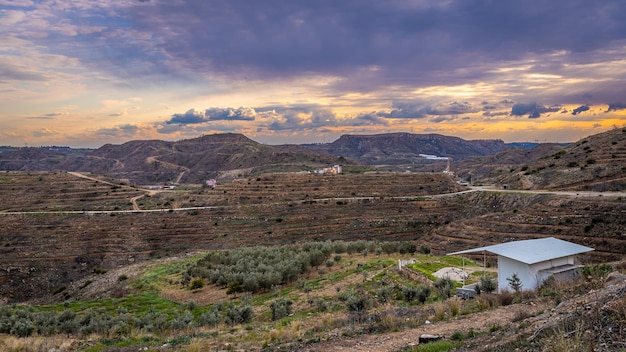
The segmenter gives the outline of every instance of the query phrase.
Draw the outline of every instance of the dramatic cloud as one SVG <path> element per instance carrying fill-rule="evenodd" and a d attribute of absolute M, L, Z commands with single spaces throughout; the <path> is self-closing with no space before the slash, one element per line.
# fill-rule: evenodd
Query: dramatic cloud
<path fill-rule="evenodd" d="M 570 135 L 592 133 L 590 120 L 605 126 L 621 124 L 624 94 L 626 83 L 626 37 L 626 1 L 547 0 L 507 1 L 458 0 L 393 0 L 381 2 L 363 0 L 317 1 L 182 0 L 170 1 L 129 0 L 113 1 L 0 0 L 0 120 L 3 124 L 0 144 L 22 144 L 25 136 L 43 143 L 49 138 L 86 141 L 88 137 L 102 137 L 85 143 L 99 144 L 108 138 L 120 141 L 129 136 L 182 138 L 213 131 L 257 132 L 257 137 L 272 141 L 276 135 L 297 141 L 300 130 L 314 134 L 389 130 L 425 132 L 430 130 L 479 139 L 484 131 L 494 138 L 519 138 L 530 124 L 515 117 L 543 118 L 533 127 L 550 136 L 567 126 Z M 52 111 L 70 111 L 67 116 L 48 115 Z M 564 115 L 585 113 L 585 121 Z M 603 106 L 591 115 L 589 105 Z M 59 132 L 53 136 L 46 133 L 46 129 Z M 142 126 L 134 132 L 131 126 Z"/>
<path fill-rule="evenodd" d="M 619 110 L 626 109 L 626 105 L 625 103 L 621 103 L 617 102 L 619 103 L 613 103 L 609 104 L 608 109 L 607 108 L 606 112 L 616 111 Z"/>
<path fill-rule="evenodd" d="M 520 116 L 528 114 L 528 118 L 539 118 L 542 113 L 555 112 L 559 111 L 562 108 L 559 106 L 544 107 L 543 105 L 532 102 L 534 103 L 523 104 L 525 103 L 517 103 L 512 106 L 511 111 L 511 115 L 516 116 Z"/>
<path fill-rule="evenodd" d="M 222 120 L 229 121 L 254 121 L 257 114 L 255 110 L 251 108 L 244 108 L 242 107 L 237 109 L 229 108 L 210 108 L 205 110 L 204 112 L 191 109 L 183 114 L 173 114 L 170 120 L 166 121 L 166 124 L 175 124 L 184 125 L 205 123 L 211 121 L 218 121 Z"/>
<path fill-rule="evenodd" d="M 232 120 L 251 121 L 255 121 L 256 111 L 251 108 L 245 108 L 241 108 L 235 109 L 227 108 L 229 109 L 212 108 L 205 110 L 205 116 L 207 120 Z"/>
<path fill-rule="evenodd" d="M 583 112 L 587 111 L 591 108 L 590 107 L 586 105 L 582 105 L 572 110 L 572 115 L 576 115 Z"/>
<path fill-rule="evenodd" d="M 204 112 L 197 111 L 194 109 L 189 109 L 186 113 L 182 114 L 173 114 L 170 120 L 167 121 L 166 124 L 178 124 L 182 125 L 203 123 L 207 121 Z"/>

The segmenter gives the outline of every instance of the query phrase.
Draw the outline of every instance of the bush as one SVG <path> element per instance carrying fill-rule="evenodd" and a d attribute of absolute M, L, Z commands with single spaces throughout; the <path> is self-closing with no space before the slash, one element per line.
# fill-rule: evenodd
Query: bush
<path fill-rule="evenodd" d="M 273 321 L 289 316 L 292 312 L 292 307 L 293 301 L 282 298 L 278 298 L 270 304 L 271 314 L 271 318 Z"/>
<path fill-rule="evenodd" d="M 497 286 L 496 282 L 492 279 L 490 275 L 485 275 L 481 277 L 479 285 L 480 286 L 480 290 L 485 292 L 487 293 L 491 293 L 495 291 L 497 287 Z"/>
<path fill-rule="evenodd" d="M 392 286 L 386 285 L 381 287 L 376 290 L 376 296 L 379 302 L 381 303 L 385 303 L 390 301 L 393 297 L 394 291 L 394 287 Z"/>
<path fill-rule="evenodd" d="M 199 279 L 194 279 L 191 283 L 190 289 L 193 290 L 200 289 L 204 287 L 204 282 L 203 280 L 198 278 Z"/>
<path fill-rule="evenodd" d="M 221 316 L 219 312 L 216 308 L 214 308 L 202 314 L 198 317 L 197 324 L 199 326 L 206 326 L 210 327 L 218 325 L 221 321 Z"/>
<path fill-rule="evenodd" d="M 446 277 L 444 278 L 439 278 L 435 281 L 434 285 L 438 296 L 443 299 L 446 299 L 451 297 L 452 296 L 452 292 L 454 288 L 454 283 L 450 278 Z"/>
<path fill-rule="evenodd" d="M 402 290 L 402 295 L 404 300 L 408 302 L 413 302 L 411 301 L 417 300 L 422 304 L 426 302 L 430 296 L 431 291 L 429 286 L 423 285 L 419 285 L 417 286 L 404 286 Z"/>
<path fill-rule="evenodd" d="M 31 336 L 35 328 L 32 321 L 27 318 L 23 317 L 15 320 L 12 325 L 10 332 L 11 335 L 15 335 L 19 337 L 26 337 Z"/>
<path fill-rule="evenodd" d="M 347 311 L 352 314 L 355 319 L 361 321 L 366 315 L 368 310 L 372 305 L 372 301 L 368 294 L 363 291 L 359 291 L 349 296 L 345 303 Z"/>

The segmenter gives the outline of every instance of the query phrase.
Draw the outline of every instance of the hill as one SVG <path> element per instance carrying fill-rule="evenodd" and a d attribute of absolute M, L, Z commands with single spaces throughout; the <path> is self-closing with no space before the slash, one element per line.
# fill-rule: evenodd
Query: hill
<path fill-rule="evenodd" d="M 365 135 L 344 135 L 330 144 L 313 145 L 309 147 L 314 150 L 338 156 L 342 156 L 369 165 L 400 165 L 423 164 L 427 160 L 419 154 L 431 155 L 441 157 L 449 157 L 455 160 L 460 160 L 474 156 L 490 155 L 506 149 L 507 145 L 502 140 L 465 140 L 460 138 L 434 134 L 387 133 L 389 134 Z"/>
<path fill-rule="evenodd" d="M 156 140 L 142 141 L 132 141 L 119 145 L 108 144 L 81 157 L 68 159 L 57 165 L 54 169 L 97 173 L 120 178 L 128 179 L 132 182 L 141 184 L 158 183 L 201 183 L 205 180 L 213 178 L 231 179 L 238 176 L 261 173 L 268 171 L 301 171 L 334 164 L 354 164 L 344 159 L 300 149 L 296 150 L 284 147 L 264 145 L 256 142 L 240 134 L 215 134 L 192 139 L 170 142 Z"/>
<path fill-rule="evenodd" d="M 502 178 L 509 175 L 514 169 L 545 156 L 560 152 L 564 147 L 559 144 L 546 143 L 544 144 L 538 144 L 531 148 L 511 147 L 493 155 L 478 157 L 473 157 L 453 163 L 452 168 L 456 175 L 465 180 L 483 183 L 500 183 Z"/>
<path fill-rule="evenodd" d="M 164 183 L 200 183 L 209 178 L 232 179 L 237 176 L 256 175 L 265 172 L 304 171 L 335 164 L 350 165 L 361 164 L 385 167 L 389 170 L 431 171 L 434 161 L 424 157 L 425 154 L 459 160 L 474 156 L 490 155 L 508 148 L 501 140 L 487 140 L 467 141 L 460 138 L 433 134 L 424 135 L 404 133 L 396 133 L 373 135 L 345 135 L 330 144 L 306 145 L 279 145 L 271 146 L 258 143 L 240 134 L 225 133 L 172 142 L 156 140 L 144 140 L 130 141 L 120 145 L 107 144 L 95 150 L 50 147 L 32 148 L 6 148 L 0 155 L 0 170 L 17 171 L 75 171 L 96 173 L 128 180 L 137 184 Z"/>
<path fill-rule="evenodd" d="M 617 191 L 626 189 L 626 128 L 615 129 L 590 136 L 561 149 L 555 147 L 552 151 L 542 150 L 546 154 L 519 165 L 507 174 L 502 174 L 496 178 L 499 184 L 508 184 L 513 188 L 540 189 L 573 190 Z"/>

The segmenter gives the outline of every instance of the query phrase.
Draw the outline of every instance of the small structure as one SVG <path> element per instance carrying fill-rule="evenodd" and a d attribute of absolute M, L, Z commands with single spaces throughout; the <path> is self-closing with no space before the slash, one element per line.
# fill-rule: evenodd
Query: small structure
<path fill-rule="evenodd" d="M 403 267 L 409 264 L 414 264 L 416 263 L 415 259 L 410 259 L 408 260 L 398 260 L 398 270 L 401 271 Z"/>
<path fill-rule="evenodd" d="M 448 254 L 453 255 L 481 252 L 489 252 L 498 255 L 498 292 L 508 289 L 508 279 L 515 273 L 519 277 L 523 290 L 534 290 L 550 277 L 554 277 L 558 280 L 569 280 L 581 266 L 575 264 L 575 255 L 594 250 L 592 248 L 550 237 L 546 238 L 510 242 L 461 251 Z"/>
<path fill-rule="evenodd" d="M 214 179 L 210 179 L 205 181 L 205 186 L 208 187 L 215 188 L 217 185 L 217 181 Z"/>
<path fill-rule="evenodd" d="M 340 165 L 335 165 L 331 167 L 322 168 L 314 170 L 313 172 L 317 174 L 341 174 L 342 172 L 342 166 Z"/>

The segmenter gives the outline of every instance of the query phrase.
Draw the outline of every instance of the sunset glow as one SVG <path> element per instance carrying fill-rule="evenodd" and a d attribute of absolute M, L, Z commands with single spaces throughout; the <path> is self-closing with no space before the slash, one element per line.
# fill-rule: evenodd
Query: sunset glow
<path fill-rule="evenodd" d="M 242 133 L 259 142 L 272 144 L 332 141 L 343 134 L 399 132 L 438 133 L 470 139 L 499 138 L 507 142 L 522 141 L 568 142 L 626 124 L 626 36 L 625 1 L 510 1 L 494 2 L 455 0 L 444 3 L 436 0 L 371 2 L 353 0 L 301 2 L 286 0 L 249 1 L 81 0 L 66 1 L 0 0 L 0 145 L 68 145 L 74 147 L 92 147 L 138 139 L 175 140 L 222 132 Z"/>

